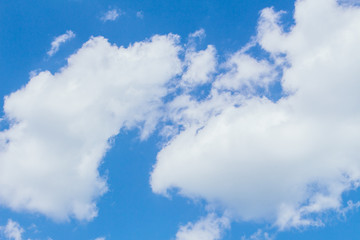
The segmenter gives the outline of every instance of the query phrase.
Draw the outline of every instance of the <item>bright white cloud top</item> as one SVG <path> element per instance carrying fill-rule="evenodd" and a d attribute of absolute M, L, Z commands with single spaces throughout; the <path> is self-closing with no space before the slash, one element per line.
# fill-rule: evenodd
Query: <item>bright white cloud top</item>
<path fill-rule="evenodd" d="M 118 134 L 121 128 L 129 128 L 137 126 L 142 128 L 142 137 L 146 137 L 153 129 L 159 117 L 157 113 L 161 102 L 161 97 L 167 94 L 166 83 L 181 70 L 178 54 L 177 37 L 172 35 L 166 36 L 154 36 L 151 40 L 137 43 L 125 48 L 109 44 L 107 40 L 101 37 L 91 39 L 76 53 L 68 59 L 68 65 L 55 75 L 45 71 L 32 78 L 25 87 L 5 98 L 4 112 L 12 124 L 9 129 L 0 133 L 0 203 L 16 210 L 24 210 L 41 213 L 58 220 L 66 220 L 70 215 L 80 220 L 89 220 L 97 215 L 95 200 L 107 190 L 105 179 L 100 176 L 97 170 L 102 158 L 110 146 L 109 139 Z"/>
<path fill-rule="evenodd" d="M 51 44 L 51 49 L 46 53 L 50 56 L 53 56 L 59 49 L 61 44 L 62 44 L 70 40 L 76 36 L 75 33 L 70 30 L 69 29 L 66 33 L 59 36 L 55 38 L 53 42 Z"/>
<path fill-rule="evenodd" d="M 359 76 L 360 48 L 358 42 L 360 38 L 360 8 L 340 6 L 334 0 L 323 0 L 319 1 L 305 0 L 296 2 L 295 24 L 288 32 L 284 32 L 280 23 L 281 13 L 274 12 L 271 8 L 263 10 L 259 21 L 257 41 L 263 49 L 269 53 L 272 59 L 258 61 L 241 52 L 234 54 L 225 65 L 234 66 L 229 72 L 219 76 L 213 84 L 212 93 L 207 100 L 193 105 L 185 104 L 178 108 L 176 119 L 180 119 L 187 124 L 186 129 L 172 139 L 158 154 L 158 160 L 151 177 L 151 185 L 154 192 L 165 194 L 169 189 L 176 188 L 181 195 L 193 198 L 204 198 L 211 204 L 227 210 L 233 218 L 247 221 L 264 220 L 269 221 L 281 229 L 322 224 L 320 214 L 329 210 L 340 211 L 344 206 L 341 194 L 358 187 L 360 178 L 360 161 L 358 154 L 360 147 L 360 112 L 358 106 L 360 99 L 358 92 L 360 85 Z M 270 81 L 269 76 L 278 76 L 273 72 L 280 67 L 283 72 L 281 83 L 288 96 L 273 102 L 264 97 L 248 96 L 248 91 L 244 91 L 247 97 L 234 99 L 234 104 L 222 105 L 223 109 L 213 109 L 216 114 L 210 114 L 206 122 L 187 120 L 191 111 L 198 115 L 207 116 L 200 111 L 211 112 L 211 108 L 198 106 L 212 103 L 228 90 L 244 93 L 243 86 L 266 87 Z"/>
<path fill-rule="evenodd" d="M 203 29 L 191 34 L 187 44 L 182 46 L 177 35 L 156 35 L 149 40 L 135 43 L 126 48 L 110 44 L 104 37 L 93 37 L 68 59 L 67 65 L 55 74 L 44 71 L 32 77 L 26 86 L 6 97 L 4 107 L 5 117 L 10 123 L 9 129 L 0 132 L 0 204 L 14 210 L 40 213 L 53 219 L 63 221 L 71 218 L 90 221 L 99 213 L 95 202 L 108 190 L 106 179 L 97 170 L 114 137 L 123 129 L 140 128 L 141 139 L 146 139 L 158 126 L 165 142 L 157 157 L 150 179 L 150 184 L 154 193 L 168 195 L 175 189 L 183 197 L 205 200 L 210 208 L 224 217 L 212 213 L 196 222 L 181 227 L 176 235 L 177 240 L 212 240 L 221 239 L 223 231 L 230 228 L 230 220 L 266 222 L 277 229 L 283 230 L 295 227 L 323 225 L 322 213 L 330 211 L 340 214 L 359 206 L 359 203 L 344 204 L 342 194 L 360 187 L 360 112 L 359 107 L 360 63 L 360 8 L 350 4 L 340 4 L 335 0 L 302 0 L 296 2 L 293 27 L 286 31 L 280 20 L 283 13 L 270 8 L 263 9 L 258 23 L 257 34 L 249 44 L 229 56 L 225 62 L 219 63 L 215 46 L 209 45 L 203 50 L 196 50 L 196 41 L 206 36 Z M 270 99 L 258 92 L 268 93 L 271 85 L 279 81 L 284 92 L 279 100 Z M 69 31 L 55 39 L 49 52 L 50 56 L 57 52 L 60 45 L 76 35 Z M 197 99 L 191 91 L 206 86 L 211 88 L 208 95 Z M 119 15 L 118 10 L 111 10 L 103 16 L 102 21 L 114 21 Z M 257 47 L 269 57 L 254 57 L 250 51 Z M 260 230 L 250 238 L 255 239 L 259 236 L 270 240 L 269 235 Z"/>

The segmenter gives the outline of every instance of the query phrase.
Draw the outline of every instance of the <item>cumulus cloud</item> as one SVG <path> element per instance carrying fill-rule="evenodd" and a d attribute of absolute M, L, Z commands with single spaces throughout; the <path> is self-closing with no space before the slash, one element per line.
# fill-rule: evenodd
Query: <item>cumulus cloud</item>
<path fill-rule="evenodd" d="M 358 188 L 360 179 L 360 162 L 358 156 L 360 145 L 360 112 L 358 106 L 360 99 L 358 92 L 360 85 L 359 77 L 360 47 L 357 41 L 360 37 L 360 9 L 354 6 L 340 5 L 334 0 L 304 0 L 296 2 L 294 17 L 295 23 L 287 33 L 283 28 L 281 22 L 282 12 L 275 12 L 271 7 L 261 11 L 256 42 L 270 57 L 257 60 L 243 50 L 234 54 L 225 65 L 229 70 L 215 79 L 211 93 L 207 99 L 200 102 L 186 95 L 177 97 L 171 104 L 169 118 L 182 124 L 184 129 L 167 143 L 157 156 L 157 162 L 151 175 L 151 187 L 155 193 L 167 194 L 169 189 L 177 189 L 181 195 L 192 198 L 202 198 L 212 205 L 228 211 L 233 219 L 245 221 L 267 221 L 281 229 L 292 227 L 319 226 L 323 224 L 321 214 L 327 211 L 335 211 L 342 212 L 345 207 L 342 200 L 342 193 Z M 276 103 L 264 97 L 258 97 L 256 91 L 244 96 L 241 90 L 244 86 L 266 87 L 280 76 L 284 96 Z M 231 94 L 224 90 L 231 90 Z"/>
<path fill-rule="evenodd" d="M 216 72 L 217 63 L 216 54 L 216 50 L 214 46 L 208 45 L 206 49 L 198 51 L 196 50 L 198 41 L 202 40 L 206 36 L 204 29 L 200 29 L 188 35 L 188 42 L 186 45 L 184 64 L 185 71 L 183 72 L 181 80 L 180 85 L 190 90 L 197 86 L 202 85 L 211 81 L 212 74 Z"/>
<path fill-rule="evenodd" d="M 74 34 L 71 30 L 67 30 L 66 33 L 59 36 L 55 38 L 53 42 L 51 44 L 51 49 L 46 53 L 50 56 L 54 55 L 59 49 L 61 44 L 62 44 L 70 40 L 75 37 L 75 32 Z"/>
<path fill-rule="evenodd" d="M 4 105 L 5 118 L 11 123 L 9 129 L 0 132 L 0 204 L 17 211 L 22 210 L 41 213 L 56 220 L 67 220 L 70 216 L 80 220 L 90 220 L 97 215 L 96 199 L 107 191 L 106 179 L 99 175 L 98 168 L 104 155 L 109 148 L 111 138 L 119 133 L 121 129 L 137 127 L 141 129 L 141 139 L 145 138 L 153 131 L 160 115 L 161 98 L 167 94 L 166 83 L 181 71 L 181 63 L 178 57 L 178 37 L 172 34 L 164 36 L 155 36 L 147 41 L 135 43 L 126 48 L 113 45 L 102 37 L 94 37 L 84 44 L 81 49 L 69 57 L 67 65 L 55 74 L 43 71 L 32 77 L 24 87 L 6 97 Z"/>
<path fill-rule="evenodd" d="M 211 95 L 204 100 L 200 102 L 189 93 L 184 94 L 176 97 L 170 102 L 166 104 L 165 109 L 165 114 L 164 118 L 172 122 L 173 124 L 165 126 L 161 132 L 163 136 L 170 139 L 178 134 L 180 129 L 184 128 L 186 129 L 192 126 L 200 126 L 196 131 L 200 130 L 207 122 L 211 116 L 219 114 L 223 111 L 224 107 L 238 103 L 240 103 L 243 101 L 244 97 L 240 95 L 233 95 L 230 93 L 222 93 L 220 94 L 216 91 L 212 91 Z"/>
<path fill-rule="evenodd" d="M 230 56 L 225 63 L 218 65 L 216 58 L 216 48 L 210 45 L 202 51 L 195 51 L 195 39 L 205 37 L 204 29 L 191 34 L 183 63 L 178 56 L 180 49 L 177 35 L 155 36 L 150 40 L 133 44 L 127 48 L 112 45 L 102 37 L 92 38 L 76 53 L 69 58 L 66 66 L 54 75 L 46 71 L 34 74 L 26 86 L 6 97 L 4 106 L 5 118 L 11 123 L 9 129 L 0 132 L 0 204 L 14 209 L 41 213 L 58 220 L 65 220 L 72 216 L 81 220 L 90 220 L 97 215 L 96 199 L 107 191 L 106 179 L 99 175 L 98 168 L 104 155 L 109 148 L 111 139 L 123 129 L 140 128 L 142 140 L 147 137 L 161 119 L 173 123 L 163 129 L 162 134 L 171 139 L 158 154 L 151 177 L 151 186 L 154 193 L 167 194 L 172 189 L 177 189 L 182 196 L 205 199 L 211 205 L 227 212 L 230 220 L 253 221 L 267 221 L 281 229 L 292 227 L 319 226 L 323 224 L 321 214 L 327 211 L 346 212 L 360 205 L 350 201 L 345 207 L 341 195 L 347 191 L 357 189 L 360 183 L 360 162 L 358 158 L 360 143 L 359 78 L 360 48 L 358 42 L 360 35 L 360 8 L 350 4 L 340 4 L 334 0 L 304 0 L 296 2 L 294 17 L 295 24 L 286 32 L 281 23 L 282 12 L 276 12 L 270 7 L 261 12 L 256 38 L 243 48 Z M 228 228 L 228 220 L 211 215 L 196 222 L 181 226 L 176 236 L 177 240 L 200 239 L 220 239 L 222 231 Z M 177 87 L 189 90 L 204 84 L 213 84 L 209 94 L 200 101 L 188 90 L 165 103 L 161 100 L 171 92 L 167 85 L 175 76 Z M 283 97 L 275 102 L 258 94 L 259 88 L 266 89 L 280 78 Z M 248 51 L 257 44 L 270 57 L 256 58 Z M 249 237 L 251 239 L 271 237 L 261 231 Z M 116 11 L 110 16 L 102 21 L 114 20 L 120 15 Z M 214 76 L 219 67 L 221 72 Z"/>
<path fill-rule="evenodd" d="M 213 46 L 209 45 L 205 50 L 197 51 L 194 49 L 189 48 L 185 56 L 185 64 L 187 68 L 186 72 L 182 76 L 182 83 L 183 85 L 191 88 L 195 86 L 203 84 L 209 82 L 211 79 L 211 74 L 215 73 L 216 67 L 216 51 Z"/>
<path fill-rule="evenodd" d="M 119 9 L 110 9 L 112 10 L 108 10 L 103 16 L 100 17 L 101 21 L 105 22 L 110 21 L 114 21 L 120 16 L 124 14 L 124 12 Z"/>
<path fill-rule="evenodd" d="M 214 84 L 214 88 L 221 90 L 225 90 L 236 91 L 243 90 L 242 94 L 245 94 L 247 90 L 251 95 L 256 91 L 256 87 L 267 87 L 271 82 L 275 80 L 276 72 L 274 68 L 268 61 L 264 60 L 257 60 L 249 55 L 245 54 L 240 51 L 231 56 L 231 58 L 223 65 L 226 69 L 226 73 L 219 76 L 217 80 Z"/>
<path fill-rule="evenodd" d="M 5 237 L 6 239 L 13 240 L 20 240 L 22 239 L 22 235 L 24 231 L 24 230 L 18 223 L 13 221 L 14 220 L 9 219 L 6 226 L 2 226 L 1 225 L 0 230 Z"/>
<path fill-rule="evenodd" d="M 226 229 L 230 228 L 230 224 L 228 219 L 224 217 L 219 218 L 214 214 L 209 214 L 209 215 L 201 219 L 195 223 L 189 223 L 183 226 L 182 225 L 176 235 L 176 240 L 218 240 L 222 238 L 223 233 Z"/>

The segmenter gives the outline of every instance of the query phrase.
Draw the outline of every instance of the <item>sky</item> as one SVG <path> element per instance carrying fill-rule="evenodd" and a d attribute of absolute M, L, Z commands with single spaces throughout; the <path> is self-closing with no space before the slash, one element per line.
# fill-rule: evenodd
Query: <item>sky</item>
<path fill-rule="evenodd" d="M 97 240 L 238 240 L 357 239 L 360 232 L 360 161 L 359 157 L 360 141 L 360 67 L 360 9 L 358 0 L 301 0 L 175 1 L 155 0 L 145 1 L 55 0 L 15 1 L 0 2 L 0 168 L 0 240 L 47 240 L 74 239 Z"/>

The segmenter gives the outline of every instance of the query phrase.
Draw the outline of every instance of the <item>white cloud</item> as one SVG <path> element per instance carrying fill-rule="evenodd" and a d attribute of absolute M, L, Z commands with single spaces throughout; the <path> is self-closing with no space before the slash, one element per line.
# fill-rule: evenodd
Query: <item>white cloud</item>
<path fill-rule="evenodd" d="M 165 119 L 170 120 L 173 124 L 167 126 L 163 129 L 162 133 L 166 138 L 171 138 L 177 134 L 180 127 L 188 128 L 192 126 L 203 126 L 208 120 L 212 116 L 219 114 L 223 111 L 224 107 L 237 103 L 241 103 L 243 101 L 244 97 L 240 95 L 235 96 L 230 93 L 222 93 L 220 94 L 216 91 L 212 91 L 211 96 L 207 98 L 203 101 L 199 102 L 190 95 L 186 94 L 178 96 L 172 101 L 168 103 L 165 107 L 166 111 Z"/>
<path fill-rule="evenodd" d="M 264 230 L 258 229 L 256 232 L 249 237 L 248 238 L 244 236 L 240 239 L 243 240 L 271 240 L 275 238 L 271 237 L 269 233 L 262 231 Z"/>
<path fill-rule="evenodd" d="M 107 189 L 106 180 L 98 174 L 98 166 L 110 145 L 109 141 L 124 128 L 141 127 L 141 138 L 146 138 L 154 129 L 159 119 L 171 120 L 174 125 L 164 128 L 163 134 L 173 137 L 159 153 L 151 177 L 151 186 L 154 192 L 165 194 L 174 187 L 181 195 L 192 198 L 203 198 L 211 205 L 227 211 L 230 219 L 247 221 L 266 220 L 281 229 L 323 224 L 320 213 L 332 210 L 342 213 L 358 207 L 357 203 L 344 206 L 341 194 L 360 186 L 360 163 L 357 156 L 360 143 L 359 79 L 360 48 L 358 44 L 360 15 L 359 8 L 347 5 L 339 7 L 335 0 L 303 0 L 297 2 L 294 16 L 296 24 L 286 33 L 281 26 L 281 12 L 276 12 L 270 7 L 261 12 L 256 39 L 233 55 L 222 65 L 224 72 L 211 80 L 217 68 L 215 47 L 211 46 L 196 53 L 194 45 L 195 38 L 201 38 L 206 34 L 202 29 L 190 35 L 188 48 L 185 52 L 185 63 L 178 59 L 179 48 L 177 36 L 154 36 L 150 41 L 136 43 L 127 48 L 110 45 L 103 37 L 92 38 L 75 54 L 69 58 L 67 66 L 57 73 L 41 72 L 35 75 L 25 87 L 7 97 L 4 106 L 6 117 L 12 123 L 10 128 L 0 133 L 0 203 L 13 209 L 39 212 L 55 219 L 64 220 L 71 216 L 83 220 L 90 220 L 97 214 L 96 201 Z M 227 225 L 212 215 L 194 224 L 190 223 L 178 230 L 177 239 L 219 239 Z M 161 98 L 170 93 L 167 85 L 171 79 L 182 72 L 184 65 L 186 70 L 179 78 L 179 87 L 189 88 L 214 81 L 209 96 L 199 102 L 187 91 L 164 106 Z M 286 96 L 276 102 L 256 96 L 257 87 L 265 89 L 279 77 Z M 269 54 L 270 58 L 256 59 L 247 51 L 257 44 Z M 254 234 L 252 239 L 269 237 L 264 232 Z M 178 125 L 184 128 L 179 134 Z M 244 87 L 250 90 L 244 93 Z"/>
<path fill-rule="evenodd" d="M 10 129 L 0 132 L 0 204 L 17 211 L 24 210 L 32 212 L 38 212 L 57 220 L 67 220 L 70 216 L 80 220 L 90 220 L 97 215 L 96 200 L 107 191 L 106 179 L 99 175 L 98 167 L 105 153 L 110 147 L 110 139 L 119 133 L 120 129 L 137 127 L 141 128 L 141 138 L 146 138 L 153 130 L 160 116 L 161 98 L 167 94 L 166 83 L 181 71 L 181 63 L 178 57 L 178 37 L 174 35 L 156 36 L 147 41 L 134 43 L 127 48 L 112 45 L 105 39 L 101 37 L 92 38 L 82 46 L 82 48 L 68 59 L 68 64 L 54 75 L 46 70 L 31 78 L 26 86 L 6 97 L 4 107 L 5 116 L 11 124 Z"/>
<path fill-rule="evenodd" d="M 276 73 L 274 66 L 271 66 L 269 62 L 265 60 L 257 60 L 247 54 L 240 52 L 233 54 L 224 65 L 227 70 L 225 74 L 220 75 L 217 80 L 214 84 L 214 88 L 221 90 L 229 90 L 233 91 L 242 90 L 245 88 L 252 94 L 257 90 L 253 87 L 264 87 L 268 86 L 270 82 L 274 81 Z"/>
<path fill-rule="evenodd" d="M 191 48 L 186 52 L 185 59 L 185 64 L 187 68 L 186 72 L 182 76 L 182 84 L 187 87 L 191 88 L 197 85 L 203 84 L 209 82 L 211 79 L 211 74 L 215 73 L 216 67 L 216 51 L 213 46 L 209 45 L 205 50 L 197 51 Z"/>
<path fill-rule="evenodd" d="M 201 29 L 189 34 L 188 39 L 186 46 L 185 57 L 183 65 L 185 70 L 182 75 L 180 86 L 189 90 L 192 90 L 194 87 L 210 82 L 212 76 L 216 71 L 217 63 L 216 54 L 216 50 L 214 46 L 208 45 L 206 49 L 198 51 L 196 50 L 198 41 L 201 41 L 206 35 L 204 29 Z"/>
<path fill-rule="evenodd" d="M 176 235 L 176 240 L 217 240 L 221 239 L 224 231 L 225 230 L 230 228 L 230 224 L 228 219 L 224 217 L 218 218 L 214 214 L 210 214 L 206 217 L 201 219 L 197 222 L 195 224 L 191 223 L 186 224 L 185 226 L 181 226 L 179 230 Z"/>
<path fill-rule="evenodd" d="M 114 21 L 120 16 L 124 14 L 124 12 L 119 9 L 111 9 L 113 10 L 108 10 L 100 19 L 104 22 L 110 21 Z"/>
<path fill-rule="evenodd" d="M 46 53 L 50 56 L 54 55 L 59 49 L 60 45 L 75 37 L 75 32 L 74 34 L 71 30 L 67 30 L 66 33 L 59 36 L 55 38 L 53 42 L 51 44 L 51 49 Z"/>
<path fill-rule="evenodd" d="M 271 8 L 263 10 L 259 22 L 257 41 L 270 56 L 269 60 L 255 60 L 242 51 L 228 60 L 234 63 L 230 71 L 218 77 L 213 85 L 213 90 L 206 100 L 199 102 L 188 96 L 179 96 L 168 107 L 173 110 L 168 118 L 181 123 L 185 129 L 172 139 L 160 152 L 157 157 L 157 162 L 151 175 L 151 185 L 154 192 L 166 194 L 169 189 L 178 189 L 180 194 L 192 198 L 204 198 L 210 204 L 227 210 L 233 218 L 245 221 L 266 220 L 281 229 L 292 227 L 315 226 L 322 226 L 321 213 L 328 211 L 343 212 L 342 194 L 358 187 L 360 180 L 360 162 L 358 158 L 360 146 L 360 112 L 358 106 L 360 99 L 358 92 L 360 85 L 359 77 L 360 48 L 358 41 L 360 37 L 360 9 L 352 6 L 338 6 L 335 0 L 304 0 L 296 2 L 295 16 L 295 24 L 288 32 L 284 32 L 281 23 L 281 12 L 277 13 Z M 283 71 L 281 83 L 287 96 L 276 102 L 255 96 L 227 95 L 217 89 L 228 88 L 237 92 L 244 84 L 265 87 Z M 201 121 L 195 121 L 198 115 Z M 270 76 L 269 80 L 262 77 Z"/>
<path fill-rule="evenodd" d="M 21 240 L 22 238 L 22 234 L 24 231 L 24 230 L 18 223 L 13 221 L 10 219 L 9 219 L 6 226 L 2 226 L 1 225 L 0 230 L 6 238 L 6 239 L 13 240 Z"/>
<path fill-rule="evenodd" d="M 202 40 L 201 39 L 205 38 L 206 34 L 204 29 L 200 29 L 194 32 L 189 35 L 189 40 L 192 41 L 193 41 L 198 38 L 198 39 Z"/>
<path fill-rule="evenodd" d="M 104 237 L 99 237 L 94 240 L 106 240 L 106 238 Z"/>

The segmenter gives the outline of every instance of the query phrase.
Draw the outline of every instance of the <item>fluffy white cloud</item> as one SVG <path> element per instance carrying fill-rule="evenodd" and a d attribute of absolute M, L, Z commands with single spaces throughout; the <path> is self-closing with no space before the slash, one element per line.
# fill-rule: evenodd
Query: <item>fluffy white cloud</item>
<path fill-rule="evenodd" d="M 184 71 L 181 77 L 180 87 L 186 88 L 191 91 L 195 87 L 207 83 L 211 81 L 211 77 L 216 71 L 217 63 L 216 54 L 216 50 L 214 46 L 208 45 L 206 49 L 198 51 L 196 50 L 198 42 L 205 38 L 206 34 L 204 29 L 200 29 L 188 35 L 188 41 L 186 45 L 185 57 L 184 62 Z"/>
<path fill-rule="evenodd" d="M 51 44 L 51 49 L 46 53 L 50 56 L 54 55 L 57 51 L 58 52 L 60 45 L 75 37 L 75 32 L 74 34 L 71 30 L 67 30 L 66 33 L 59 36 L 55 38 L 53 42 Z"/>
<path fill-rule="evenodd" d="M 189 48 L 185 56 L 185 63 L 187 67 L 186 72 L 182 76 L 182 84 L 187 87 L 193 87 L 197 85 L 207 83 L 212 79 L 210 77 L 212 73 L 214 73 L 216 69 L 216 51 L 213 46 L 209 45 L 205 50 L 195 51 L 195 49 Z"/>
<path fill-rule="evenodd" d="M 233 69 L 218 78 L 213 85 L 213 90 L 208 100 L 198 102 L 185 96 L 179 97 L 171 104 L 181 106 L 185 101 L 188 108 L 171 113 L 174 121 L 179 120 L 185 128 L 182 132 L 171 140 L 160 152 L 157 157 L 157 162 L 151 175 L 151 185 L 154 192 L 165 194 L 169 189 L 176 188 L 183 196 L 206 199 L 212 205 L 227 209 L 233 218 L 247 221 L 266 220 L 281 228 L 321 225 L 321 213 L 328 210 L 343 211 L 342 194 L 359 186 L 360 178 L 360 163 L 358 155 L 360 147 L 360 111 L 358 107 L 360 83 L 359 78 L 360 47 L 358 43 L 360 36 L 360 11 L 359 7 L 339 5 L 335 0 L 303 0 L 296 2 L 295 15 L 295 25 L 286 33 L 280 23 L 282 13 L 269 8 L 262 11 L 258 29 L 257 42 L 271 56 L 269 60 L 256 60 L 242 52 L 236 54 L 229 60 L 233 65 Z M 276 102 L 254 96 L 245 98 L 235 94 L 229 96 L 230 101 L 227 105 L 213 103 L 218 99 L 224 99 L 221 89 L 241 90 L 244 84 L 265 87 L 276 76 L 274 68 L 283 73 L 281 83 L 286 96 Z M 193 116 L 201 116 L 201 121 L 195 121 Z M 231 97 L 236 98 L 231 103 Z M 267 80 L 264 76 L 271 76 Z"/>
<path fill-rule="evenodd" d="M 210 214 L 206 217 L 201 219 L 194 224 L 193 223 L 189 223 L 184 226 L 181 226 L 179 230 L 176 235 L 176 240 L 217 240 L 222 239 L 223 231 L 231 227 L 228 219 L 224 217 L 218 218 L 214 214 Z"/>
<path fill-rule="evenodd" d="M 4 226 L 0 227 L 0 230 L 6 238 L 6 239 L 13 240 L 21 240 L 22 238 L 22 234 L 24 231 L 24 230 L 18 223 L 13 221 L 10 219 L 9 219 L 6 226 Z"/>
<path fill-rule="evenodd" d="M 119 9 L 111 9 L 113 10 L 108 10 L 101 18 L 100 17 L 101 21 L 105 22 L 110 21 L 114 21 L 120 16 L 124 14 L 124 12 L 123 12 Z"/>
<path fill-rule="evenodd" d="M 220 94 L 216 91 L 212 91 L 211 96 L 200 102 L 198 101 L 189 94 L 184 94 L 176 97 L 170 102 L 166 104 L 165 109 L 165 119 L 170 120 L 173 124 L 167 126 L 163 129 L 162 134 L 168 138 L 171 138 L 176 135 L 179 131 L 179 129 L 186 128 L 193 126 L 199 126 L 199 129 L 207 122 L 210 117 L 221 113 L 227 106 L 243 102 L 244 97 L 240 95 L 233 95 L 230 93 L 222 93 Z"/>
<path fill-rule="evenodd" d="M 170 120 L 175 124 L 164 129 L 163 135 L 176 136 L 167 143 L 158 155 L 151 178 L 153 192 L 166 194 L 169 189 L 176 188 L 183 196 L 206 199 L 211 204 L 227 210 L 231 218 L 249 221 L 266 219 L 281 229 L 322 224 L 320 214 L 328 209 L 343 213 L 358 206 L 358 202 L 344 207 L 341 196 L 344 192 L 358 187 L 360 183 L 360 162 L 358 158 L 360 144 L 359 77 L 360 47 L 359 8 L 348 4 L 338 5 L 335 0 L 304 0 L 296 2 L 295 25 L 286 33 L 281 26 L 281 13 L 269 8 L 262 11 L 255 41 L 231 56 L 223 66 L 226 70 L 215 78 L 209 97 L 198 102 L 188 90 L 164 106 L 161 98 L 169 93 L 167 86 L 170 80 L 185 69 L 177 87 L 189 89 L 213 81 L 211 77 L 217 68 L 215 47 L 211 46 L 196 53 L 192 40 L 204 37 L 204 29 L 191 34 L 184 63 L 178 59 L 178 38 L 173 35 L 153 37 L 150 41 L 136 43 L 126 48 L 109 44 L 103 37 L 92 38 L 75 54 L 68 59 L 68 65 L 55 75 L 46 71 L 34 75 L 26 86 L 5 99 L 4 111 L 11 124 L 10 129 L 0 132 L 0 203 L 15 210 L 39 212 L 55 219 L 64 220 L 71 216 L 81 220 L 90 220 L 97 214 L 96 201 L 107 189 L 106 180 L 98 174 L 98 166 L 110 145 L 109 141 L 124 128 L 141 127 L 141 138 L 146 138 L 153 130 L 159 119 Z M 218 239 L 229 223 L 210 215 L 198 222 L 181 227 L 177 235 L 177 240 L 198 239 Z M 258 87 L 265 89 L 280 76 L 285 97 L 276 102 L 255 96 Z M 268 59 L 255 59 L 248 51 L 256 43 L 270 55 Z M 114 11 L 102 21 L 115 20 L 120 13 Z M 54 45 L 55 53 L 66 37 L 62 37 Z M 261 232 L 253 237 L 268 237 Z M 178 126 L 184 129 L 178 134 Z"/>
<path fill-rule="evenodd" d="M 68 64 L 54 75 L 46 70 L 31 78 L 26 86 L 6 97 L 4 107 L 5 116 L 11 124 L 10 128 L 0 132 L 0 204 L 15 210 L 24 210 L 32 212 L 38 212 L 57 220 L 65 220 L 72 216 L 80 220 L 90 220 L 97 215 L 96 199 L 107 191 L 106 178 L 99 176 L 98 168 L 102 158 L 110 146 L 109 140 L 123 128 L 141 127 L 141 138 L 145 138 L 154 128 L 160 115 L 161 98 L 167 94 L 166 83 L 181 71 L 181 63 L 178 57 L 178 37 L 173 35 L 166 36 L 154 36 L 148 41 L 134 43 L 127 48 L 112 45 L 105 39 L 101 37 L 92 38 L 82 46 L 80 50 L 68 59 Z"/>
<path fill-rule="evenodd" d="M 250 92 L 251 95 L 256 91 L 255 87 L 267 87 L 269 83 L 275 80 L 276 72 L 274 68 L 268 61 L 264 60 L 258 60 L 240 51 L 231 56 L 231 57 L 224 65 L 227 69 L 226 73 L 219 76 L 217 80 L 214 84 L 214 88 L 221 90 L 225 90 L 236 91 L 243 90 Z M 245 92 L 243 91 L 243 95 Z"/>

